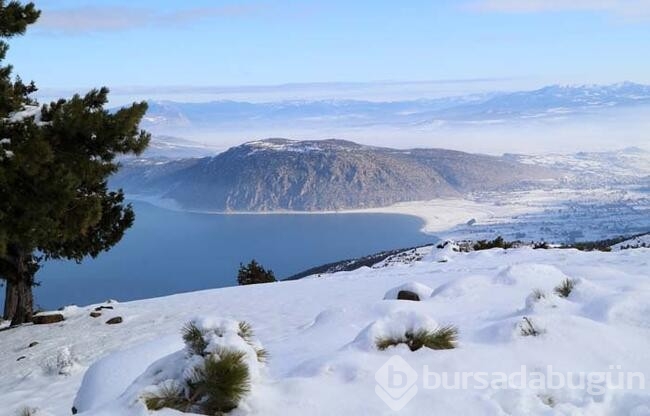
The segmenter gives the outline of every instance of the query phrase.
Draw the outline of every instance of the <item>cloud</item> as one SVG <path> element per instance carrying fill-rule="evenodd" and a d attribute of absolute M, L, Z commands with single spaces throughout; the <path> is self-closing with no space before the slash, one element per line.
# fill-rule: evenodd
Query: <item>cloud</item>
<path fill-rule="evenodd" d="M 221 18 L 244 17 L 259 14 L 264 10 L 266 6 L 255 4 L 246 5 L 229 5 L 218 7 L 186 8 L 167 12 L 162 12 L 155 9 L 139 7 L 95 6 L 88 6 L 64 9 L 44 9 L 36 27 L 47 33 L 78 34 L 98 32 L 114 32 L 154 26 L 182 26 L 197 22 Z"/>
<path fill-rule="evenodd" d="M 477 12 L 525 13 L 554 12 L 573 12 L 580 11 L 605 13 L 628 19 L 646 19 L 650 18 L 650 2 L 646 0 L 474 0 L 464 4 L 465 9 Z"/>

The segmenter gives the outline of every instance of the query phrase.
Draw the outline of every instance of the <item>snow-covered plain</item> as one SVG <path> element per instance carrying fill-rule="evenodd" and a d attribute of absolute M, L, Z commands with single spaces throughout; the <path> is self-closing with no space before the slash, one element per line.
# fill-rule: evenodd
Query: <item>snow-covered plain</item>
<path fill-rule="evenodd" d="M 455 198 L 440 198 L 435 200 L 406 202 L 400 203 L 385 207 L 343 211 L 344 212 L 379 213 L 410 215 L 421 218 L 424 222 L 423 232 L 439 234 L 456 226 L 464 224 L 472 220 L 484 222 L 489 221 L 496 221 L 503 222 L 517 215 L 539 212 L 544 210 L 544 206 L 531 206 L 522 199 L 514 201 L 510 204 L 497 204 L 487 199 L 483 200 L 475 200 Z"/>
<path fill-rule="evenodd" d="M 629 389 L 513 388 L 426 389 L 422 367 L 428 365 L 428 372 L 449 372 L 452 385 L 454 372 L 518 372 L 523 364 L 531 371 L 545 372 L 550 364 L 555 372 L 611 372 L 615 382 L 618 372 L 639 372 L 650 384 L 650 249 L 642 248 L 605 253 L 570 250 L 497 249 L 467 253 L 454 252 L 449 244 L 445 249 L 431 248 L 419 262 L 383 262 L 381 266 L 288 282 L 211 290 L 127 303 L 111 303 L 98 319 L 88 316 L 95 306 L 65 308 L 66 321 L 58 324 L 22 327 L 0 332 L 0 415 L 14 416 L 25 406 L 41 409 L 36 415 L 68 415 L 81 386 L 77 404 L 81 415 L 148 415 L 138 395 L 141 381 L 133 384 L 154 362 L 182 350 L 181 327 L 192 318 L 245 320 L 253 325 L 257 338 L 271 355 L 250 393 L 232 415 L 382 415 L 395 414 L 377 395 L 375 373 L 395 354 L 405 360 L 419 375 L 417 393 L 399 413 L 406 415 L 650 415 L 650 389 L 634 382 Z M 458 348 L 450 350 L 422 349 L 412 352 L 404 346 L 380 351 L 374 347 L 375 336 L 388 335 L 415 324 L 432 326 L 451 324 L 459 329 Z M 409 283 L 425 298 L 420 302 L 393 300 L 393 289 Z M 552 289 L 568 277 L 577 283 L 567 299 L 557 296 Z M 528 317 L 542 334 L 538 336 L 521 336 L 523 318 Z M 107 326 L 104 321 L 119 315 L 125 322 Z M 151 414 L 178 415 L 175 411 L 165 410 Z M 536 288 L 544 294 L 531 295 Z"/>
<path fill-rule="evenodd" d="M 618 186 L 587 189 L 566 188 L 503 192 L 493 192 L 471 195 L 466 199 L 442 199 L 401 203 L 386 207 L 350 211 L 400 214 L 417 216 L 424 221 L 423 232 L 432 233 L 442 238 L 460 239 L 491 239 L 499 235 L 510 240 L 542 240 L 554 242 L 592 241 L 647 232 L 650 228 L 650 195 L 646 189 L 639 186 Z"/>

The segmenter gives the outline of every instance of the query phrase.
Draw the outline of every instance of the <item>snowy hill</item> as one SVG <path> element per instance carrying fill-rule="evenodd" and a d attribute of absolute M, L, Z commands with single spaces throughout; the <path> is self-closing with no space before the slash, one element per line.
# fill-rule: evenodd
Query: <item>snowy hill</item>
<path fill-rule="evenodd" d="M 242 211 L 273 211 L 277 210 L 316 211 L 365 208 L 386 206 L 397 202 L 427 200 L 435 198 L 455 196 L 474 191 L 525 189 L 546 184 L 563 177 L 563 172 L 492 156 L 439 149 L 418 149 L 402 150 L 361 145 L 350 141 L 332 139 L 298 141 L 276 138 L 250 142 L 231 148 L 217 156 L 199 159 L 173 161 L 167 164 L 136 163 L 128 164 L 112 178 L 113 185 L 124 189 L 129 194 L 154 196 L 174 200 L 184 209 L 233 212 Z"/>
<path fill-rule="evenodd" d="M 64 309 L 65 322 L 0 331 L 0 401 L 0 416 L 14 416 L 24 406 L 41 409 L 35 415 L 67 415 L 75 402 L 81 415 L 180 415 L 173 410 L 148 413 L 141 399 L 148 377 L 138 378 L 152 365 L 153 370 L 184 354 L 180 328 L 192 318 L 245 320 L 251 324 L 258 339 L 270 354 L 251 390 L 232 415 L 345 415 L 393 414 L 389 404 L 405 415 L 439 414 L 486 415 L 649 415 L 650 394 L 640 378 L 650 381 L 650 309 L 648 302 L 650 294 L 650 249 L 621 250 L 608 253 L 567 250 L 497 249 L 467 253 L 456 252 L 449 244 L 443 249 L 423 248 L 422 259 L 387 262 L 384 267 L 264 285 L 220 289 L 127 303 L 107 303 L 98 318 L 89 317 L 97 305 Z M 413 352 L 404 345 L 378 350 L 376 339 L 450 324 L 459 329 L 458 348 L 443 350 L 423 348 Z M 511 375 L 524 370 L 533 374 L 571 379 L 573 384 L 532 384 L 505 390 L 493 377 L 501 373 Z M 386 369 L 408 376 L 407 393 L 394 391 L 386 384 Z M 436 388 L 436 375 L 446 374 L 448 387 L 460 371 L 468 375 L 468 388 Z M 418 293 L 422 301 L 394 300 L 394 295 L 404 288 Z M 568 279 L 575 287 L 563 298 L 553 290 Z M 473 383 L 482 371 L 490 382 L 485 386 Z M 615 389 L 623 372 L 629 379 L 625 389 Z M 124 322 L 107 326 L 107 319 L 121 316 Z M 405 398 L 403 403 L 391 402 L 393 397 Z M 581 388 L 578 375 L 586 375 Z"/>
<path fill-rule="evenodd" d="M 529 164 L 570 172 L 572 175 L 571 182 L 587 184 L 591 183 L 622 182 L 626 180 L 632 182 L 639 182 L 650 177 L 650 152 L 639 148 L 632 147 L 616 151 L 602 152 L 582 152 L 571 154 L 518 155 L 506 154 L 507 158 L 520 163 Z"/>
<path fill-rule="evenodd" d="M 613 246 L 612 247 L 613 250 L 621 250 L 634 249 L 644 247 L 650 248 L 650 234 L 646 234 L 644 235 L 638 236 L 624 241 Z"/>

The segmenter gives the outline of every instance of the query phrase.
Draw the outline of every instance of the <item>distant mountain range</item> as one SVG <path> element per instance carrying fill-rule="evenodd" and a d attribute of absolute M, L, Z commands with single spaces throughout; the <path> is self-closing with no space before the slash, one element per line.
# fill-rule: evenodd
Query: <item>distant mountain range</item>
<path fill-rule="evenodd" d="M 446 98 L 383 102 L 348 100 L 290 101 L 259 103 L 229 101 L 217 101 L 202 103 L 183 103 L 168 101 L 152 101 L 142 126 L 158 134 L 174 134 L 193 129 L 202 130 L 219 129 L 228 131 L 243 126 L 249 129 L 291 125 L 310 127 L 329 126 L 362 127 L 387 125 L 398 126 L 423 126 L 450 123 L 455 124 L 498 123 L 515 120 L 556 119 L 578 114 L 591 114 L 610 109 L 650 105 L 650 86 L 626 82 L 612 85 L 550 86 L 532 91 L 480 94 Z"/>
<path fill-rule="evenodd" d="M 206 144 L 171 136 L 158 135 L 153 136 L 148 147 L 142 156 L 144 158 L 169 159 L 175 159 L 203 157 L 220 153 L 221 149 L 214 145 Z"/>
<path fill-rule="evenodd" d="M 562 172 L 501 157 L 490 156 L 439 149 L 417 149 L 403 150 L 366 146 L 343 140 L 305 141 L 294 141 L 283 139 L 267 139 L 244 144 L 212 157 L 166 161 L 155 159 L 140 159 L 125 161 L 123 168 L 113 179 L 113 185 L 123 187 L 127 193 L 172 199 L 185 209 L 224 211 L 260 211 L 291 210 L 306 211 L 352 209 L 385 206 L 404 201 L 427 200 L 439 197 L 458 197 L 470 192 L 522 189 L 561 178 Z"/>

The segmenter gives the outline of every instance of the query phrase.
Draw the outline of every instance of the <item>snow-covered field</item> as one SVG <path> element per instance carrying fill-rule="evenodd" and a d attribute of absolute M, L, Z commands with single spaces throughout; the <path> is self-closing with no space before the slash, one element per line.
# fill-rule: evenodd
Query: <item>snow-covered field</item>
<path fill-rule="evenodd" d="M 514 201 L 510 204 L 497 204 L 486 200 L 455 199 L 449 198 L 423 201 L 404 202 L 385 207 L 345 211 L 350 212 L 378 213 L 411 215 L 421 218 L 425 223 L 422 231 L 428 233 L 439 233 L 450 229 L 456 226 L 464 224 L 472 220 L 483 222 L 492 221 L 503 221 L 514 216 L 530 213 L 540 212 L 545 209 L 540 206 L 531 206 L 524 200 Z"/>
<path fill-rule="evenodd" d="M 396 413 L 379 397 L 412 397 L 398 413 L 406 415 L 650 415 L 650 249 L 621 250 L 607 253 L 570 250 L 533 250 L 529 248 L 458 253 L 449 246 L 426 253 L 423 260 L 407 264 L 384 261 L 385 267 L 371 268 L 297 281 L 205 291 L 127 303 L 111 303 L 98 319 L 88 316 L 95 306 L 66 308 L 66 320 L 58 324 L 22 327 L 0 332 L 0 415 L 14 416 L 25 406 L 41 409 L 36 415 L 69 415 L 79 388 L 80 415 L 149 415 L 138 398 L 142 380 L 132 384 L 153 362 L 183 349 L 180 328 L 193 317 L 235 319 L 249 321 L 271 357 L 253 383 L 251 392 L 232 415 L 387 415 Z M 458 348 L 449 350 L 422 349 L 412 352 L 404 345 L 380 351 L 374 346 L 375 337 L 448 324 L 457 326 L 459 334 Z M 570 378 L 575 383 L 556 387 L 558 380 L 546 385 L 524 383 L 518 379 L 507 389 L 491 378 L 500 372 L 510 375 L 519 373 L 524 365 L 528 373 Z M 414 369 L 403 393 L 385 384 L 387 374 L 407 375 L 405 364 Z M 396 287 L 407 284 L 423 298 L 420 302 L 393 299 Z M 435 388 L 437 374 L 453 386 L 457 371 L 470 381 L 468 388 Z M 575 287 L 567 299 L 559 296 L 552 290 L 565 279 L 575 279 Z M 539 336 L 522 336 L 524 316 L 532 322 Z M 490 375 L 487 387 L 473 384 L 479 371 Z M 121 324 L 106 325 L 105 320 L 119 315 L 125 319 Z M 159 415 L 176 415 L 176 411 L 162 410 Z M 580 371 L 588 382 L 580 388 Z M 623 387 L 620 373 L 631 380 Z M 388 359 L 394 367 L 386 373 Z"/>
<path fill-rule="evenodd" d="M 584 189 L 567 188 L 510 192 L 494 192 L 472 195 L 470 199 L 443 199 L 400 203 L 388 207 L 369 209 L 355 212 L 374 212 L 419 216 L 425 223 L 423 231 L 443 238 L 460 239 L 490 239 L 500 235 L 510 240 L 543 240 L 555 242 L 592 241 L 647 232 L 650 228 L 650 195 L 644 188 L 619 186 L 608 188 Z"/>

